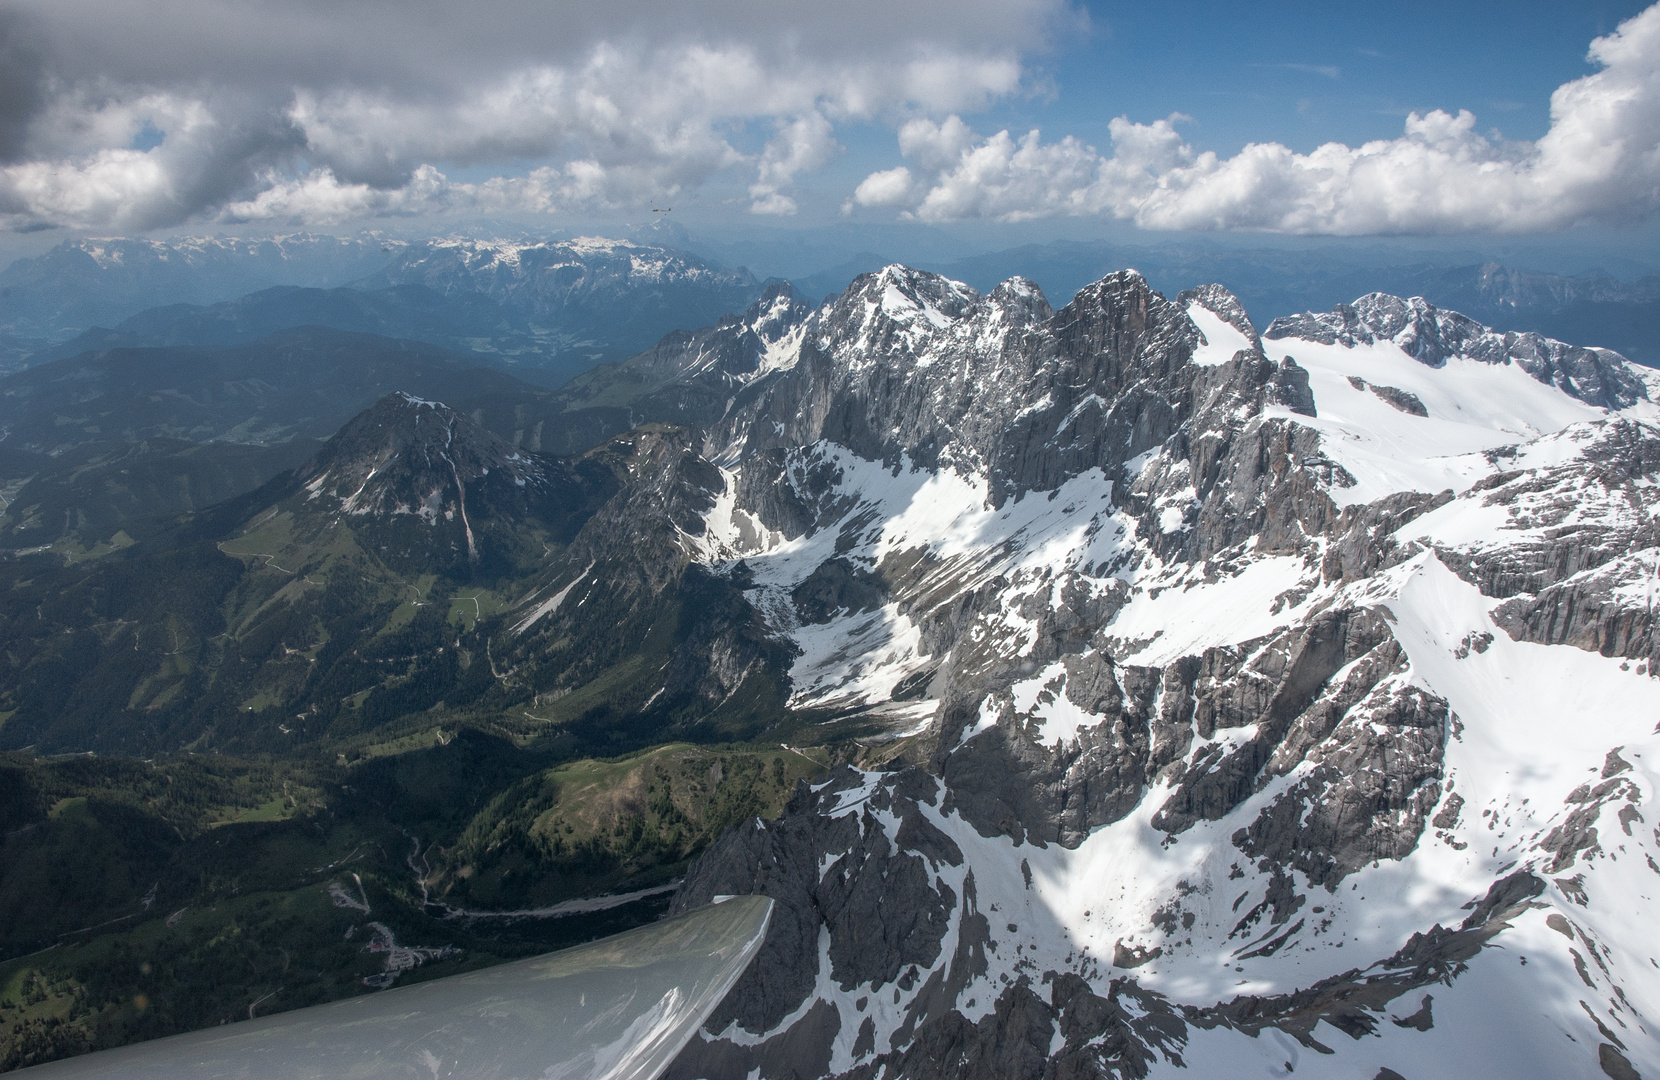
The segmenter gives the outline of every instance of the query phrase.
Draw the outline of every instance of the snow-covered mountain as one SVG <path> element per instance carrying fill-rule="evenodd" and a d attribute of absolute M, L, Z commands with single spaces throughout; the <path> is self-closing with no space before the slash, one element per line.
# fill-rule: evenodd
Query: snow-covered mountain
<path fill-rule="evenodd" d="M 1660 1075 L 1660 945 L 1647 917 L 1659 878 L 1660 652 L 1654 613 L 1660 558 L 1660 378 L 1612 353 L 1486 328 L 1425 303 L 1378 295 L 1257 330 L 1230 293 L 1211 285 L 1166 300 L 1131 270 L 1097 281 L 1057 313 L 1030 282 L 1011 280 L 987 295 L 934 275 L 889 266 L 816 311 L 784 302 L 751 363 L 708 363 L 681 349 L 662 377 L 720 397 L 700 450 L 719 470 L 696 521 L 675 524 L 681 558 L 740 585 L 770 634 L 791 646 L 789 705 L 801 715 L 877 725 L 867 761 L 904 750 L 879 772 L 844 767 L 821 787 L 799 790 L 784 818 L 731 833 L 687 875 L 676 908 L 754 891 L 779 900 L 764 953 L 669 1073 L 675 1076 L 1318 1076 L 1347 1077 Z"/>
<path fill-rule="evenodd" d="M 692 331 L 675 331 L 621 365 L 602 365 L 570 381 L 557 395 L 563 414 L 555 422 L 555 429 L 573 433 L 595 427 L 617 434 L 643 422 L 668 423 L 700 428 L 722 420 L 735 396 L 747 386 L 797 359 L 804 324 L 813 310 L 784 282 L 773 282 L 743 313 L 724 316 L 717 324 Z"/>

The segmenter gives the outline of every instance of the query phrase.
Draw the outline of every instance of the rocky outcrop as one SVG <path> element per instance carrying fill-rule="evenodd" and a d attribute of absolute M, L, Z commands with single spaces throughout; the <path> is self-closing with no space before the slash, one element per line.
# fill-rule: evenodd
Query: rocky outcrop
<path fill-rule="evenodd" d="M 399 393 L 388 396 L 344 426 L 314 460 L 301 470 L 300 480 L 314 496 L 333 496 L 342 512 L 354 515 L 415 514 L 434 524 L 439 516 L 453 517 L 462 506 L 458 485 L 481 480 L 492 472 L 520 488 L 545 481 L 545 470 L 541 464 L 443 404 Z"/>
<path fill-rule="evenodd" d="M 791 646 L 777 639 L 743 595 L 740 575 L 712 573 L 699 559 L 707 539 L 707 515 L 729 484 L 720 471 L 693 450 L 694 434 L 685 429 L 653 425 L 616 438 L 586 454 L 581 463 L 625 478 L 620 491 L 598 508 L 549 564 L 542 582 L 519 601 L 492 653 L 498 679 L 509 693 L 528 695 L 532 705 L 556 702 L 627 661 L 638 676 L 595 702 L 585 722 L 602 732 L 622 724 L 642 734 L 707 732 L 718 722 L 753 725 L 756 712 L 770 716 L 780 703 Z"/>
<path fill-rule="evenodd" d="M 347 520 L 382 557 L 397 568 L 489 577 L 503 572 L 523 554 L 525 530 L 538 530 L 553 542 L 567 543 L 621 485 L 616 474 L 598 461 L 551 458 L 516 448 L 444 404 L 399 393 L 389 395 L 345 425 L 311 461 L 295 472 L 305 495 L 291 503 L 304 528 L 321 529 L 338 520 Z"/>
<path fill-rule="evenodd" d="M 1258 1038 L 1274 1028 L 1306 1049 L 1329 1055 L 1319 1025 L 1357 1040 L 1375 1033 L 1395 1002 L 1456 977 L 1490 940 L 1526 911 L 1547 886 L 1537 875 L 1521 870 L 1496 881 L 1458 924 L 1428 926 L 1378 963 L 1319 980 L 1291 994 L 1242 995 L 1201 1008 L 1179 1004 L 1123 975 L 1105 983 L 1068 971 L 1007 982 L 973 1021 L 963 1014 L 959 995 L 985 973 L 998 947 L 995 910 L 983 909 L 969 868 L 960 898 L 941 882 L 930 887 L 926 870 L 962 866 L 963 851 L 930 825 L 922 809 L 937 799 L 937 781 L 910 767 L 873 782 L 845 770 L 817 789 L 800 788 L 781 820 L 738 829 L 696 864 L 676 898 L 674 910 L 690 910 L 723 891 L 763 893 L 780 901 L 760 956 L 667 1073 L 671 1077 L 758 1076 L 768 1079 L 830 1074 L 845 1011 L 813 992 L 826 981 L 860 994 L 852 1004 L 851 1066 L 835 1075 L 864 1080 L 882 1076 L 981 1078 L 1062 1075 L 1146 1077 L 1162 1059 L 1180 1065 L 1186 1044 L 1198 1031 L 1227 1029 Z M 1283 926 L 1306 901 L 1283 889 L 1264 901 L 1270 952 L 1292 932 Z M 905 1002 L 901 1026 L 880 1046 L 869 1014 L 891 987 L 893 1004 Z M 1427 997 L 1399 1010 L 1395 1025 L 1429 1031 L 1435 1021 Z M 1120 949 L 1113 965 L 1131 971 L 1146 961 Z M 897 818 L 899 841 L 890 843 L 879 819 Z M 1254 909 L 1240 922 L 1251 926 L 1259 916 Z M 860 808 L 848 813 L 849 794 Z"/>
<path fill-rule="evenodd" d="M 760 297 L 742 313 L 725 316 L 713 325 L 695 330 L 674 330 L 648 349 L 618 366 L 605 365 L 575 378 L 556 395 L 566 413 L 556 421 L 562 428 L 582 423 L 584 418 L 599 422 L 609 420 L 623 430 L 647 422 L 703 427 L 719 422 L 743 388 L 794 360 L 800 329 L 813 310 L 794 294 L 787 282 L 767 284 Z M 626 401 L 626 421 L 613 420 L 607 413 Z"/>
<path fill-rule="evenodd" d="M 1464 498 L 1503 512 L 1508 536 L 1444 549 L 1443 561 L 1487 595 L 1503 602 L 1494 608 L 1494 618 L 1514 639 L 1562 645 L 1641 661 L 1650 673 L 1660 673 L 1660 647 L 1654 607 L 1660 563 L 1660 521 L 1653 512 L 1660 504 L 1654 485 L 1660 478 L 1660 430 L 1630 420 L 1612 420 L 1577 433 L 1576 460 L 1563 466 L 1506 469 L 1470 492 Z M 1530 465 L 1525 455 L 1497 456 L 1500 465 Z"/>

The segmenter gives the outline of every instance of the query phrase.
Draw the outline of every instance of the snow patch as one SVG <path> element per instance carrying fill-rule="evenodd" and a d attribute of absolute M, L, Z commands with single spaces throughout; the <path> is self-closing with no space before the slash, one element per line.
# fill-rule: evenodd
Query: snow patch
<path fill-rule="evenodd" d="M 1202 366 L 1217 366 L 1231 361 L 1238 351 L 1253 351 L 1253 343 L 1247 335 L 1219 316 L 1195 301 L 1186 306 L 1186 314 L 1201 335 L 1201 344 L 1193 352 L 1190 362 Z"/>

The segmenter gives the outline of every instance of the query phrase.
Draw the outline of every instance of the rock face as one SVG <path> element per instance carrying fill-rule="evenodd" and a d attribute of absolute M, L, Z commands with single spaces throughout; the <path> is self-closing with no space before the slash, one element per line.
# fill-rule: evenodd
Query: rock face
<path fill-rule="evenodd" d="M 301 482 L 313 495 L 333 497 L 342 512 L 353 515 L 415 514 L 433 526 L 440 518 L 465 521 L 465 484 L 489 481 L 490 476 L 520 488 L 545 481 L 545 471 L 538 463 L 445 405 L 400 392 L 388 396 L 342 428 L 323 451 L 302 471 Z"/>
<path fill-rule="evenodd" d="M 272 511 L 245 526 L 233 553 L 270 562 L 302 531 L 323 560 L 336 524 L 356 539 L 323 582 L 286 563 L 291 605 L 378 560 L 394 595 L 417 566 L 513 583 L 500 620 L 480 620 L 465 641 L 474 698 L 579 739 L 760 738 L 781 718 L 859 731 L 863 763 L 796 792 L 782 818 L 732 830 L 689 870 L 673 903 L 684 910 L 726 894 L 765 893 L 778 901 L 763 953 L 670 1070 L 672 1077 L 928 1077 L 1371 1076 L 1660 1075 L 1658 944 L 1642 915 L 1659 871 L 1659 715 L 1660 379 L 1610 353 L 1489 330 L 1418 301 L 1375 296 L 1258 331 L 1218 285 L 1164 298 L 1130 270 L 1103 278 L 1056 312 L 1033 284 L 1015 278 L 986 295 L 938 276 L 890 266 L 813 310 L 781 286 L 719 325 L 669 338 L 571 388 L 568 399 L 630 425 L 580 456 L 556 459 L 513 447 L 444 405 L 393 395 L 343 429 Z M 502 290 L 534 288 L 495 253 Z"/>
<path fill-rule="evenodd" d="M 492 542 L 534 544 L 503 615 L 466 643 L 481 695 L 575 736 L 766 738 L 767 724 L 837 722 L 861 732 L 860 762 L 796 792 L 783 818 L 732 830 L 689 870 L 673 904 L 684 910 L 724 894 L 763 893 L 779 901 L 763 953 L 670 1070 L 673 1077 L 949 1077 L 1348 1076 L 1660 1074 L 1658 950 L 1642 914 L 1660 865 L 1654 809 L 1660 689 L 1653 606 L 1660 590 L 1660 380 L 1611 354 L 1486 329 L 1418 301 L 1376 296 L 1257 332 L 1235 299 L 1214 285 L 1166 299 L 1129 270 L 1096 282 L 1059 311 L 1018 278 L 985 295 L 935 275 L 889 266 L 813 311 L 781 287 L 720 325 L 669 339 L 572 391 L 642 424 L 568 460 L 518 450 L 441 405 L 393 396 L 342 430 L 283 505 L 317 538 L 340 521 L 389 567 L 490 559 Z M 244 558 L 270 559 L 257 520 L 243 533 Z"/>
<path fill-rule="evenodd" d="M 795 358 L 801 327 L 813 310 L 796 296 L 786 282 L 771 283 L 741 315 L 728 315 L 712 326 L 694 331 L 675 331 L 622 365 L 601 367 L 576 378 L 557 395 L 567 412 L 560 426 L 572 427 L 572 413 L 594 418 L 619 433 L 645 421 L 702 427 L 719 421 L 742 388 Z"/>
<path fill-rule="evenodd" d="M 935 275 L 889 266 L 814 311 L 781 286 L 719 325 L 673 336 L 568 392 L 641 424 L 572 459 L 531 455 L 438 404 L 395 395 L 349 425 L 299 478 L 295 515 L 345 523 L 385 560 L 487 560 L 493 540 L 474 521 L 506 522 L 545 549 L 481 651 L 492 699 L 583 732 L 758 736 L 779 716 L 858 727 L 872 772 L 843 766 L 819 787 L 799 787 L 783 818 L 733 830 L 689 870 L 674 906 L 756 891 L 779 901 L 763 953 L 670 1071 L 675 1077 L 1018 1077 L 1239 1075 L 1242 1058 L 1276 1075 L 1428 1076 L 1585 1075 L 1595 1068 L 1659 1075 L 1657 948 L 1639 913 L 1660 869 L 1654 814 L 1660 685 L 1654 609 L 1660 577 L 1660 380 L 1610 353 L 1486 329 L 1418 301 L 1379 296 L 1256 331 L 1236 300 L 1216 285 L 1165 298 L 1128 270 L 1096 282 L 1059 311 L 1018 278 L 985 295 Z"/>
<path fill-rule="evenodd" d="M 683 910 L 725 893 L 762 892 L 780 901 L 763 955 L 670 1071 L 680 1077 L 1237 1075 L 1245 1059 L 1275 1074 L 1439 1076 L 1456 1057 L 1461 1075 L 1584 1074 L 1608 1060 L 1660 1075 L 1660 1047 L 1643 1016 L 1660 1009 L 1648 932 L 1623 921 L 1660 872 L 1651 812 L 1660 697 L 1653 618 L 1660 502 L 1660 380 L 1611 353 L 1487 329 L 1419 301 L 1372 295 L 1329 314 L 1281 320 L 1260 336 L 1233 296 L 1213 285 L 1166 299 L 1128 270 L 1085 288 L 1060 312 L 1018 278 L 985 295 L 935 275 L 889 266 L 811 312 L 779 289 L 738 319 L 666 342 L 631 365 L 650 400 L 679 402 L 698 433 L 659 465 L 660 549 L 739 596 L 753 620 L 723 648 L 784 649 L 787 709 L 887 730 L 866 752 L 887 771 L 840 770 L 818 788 L 800 788 L 783 819 L 738 828 L 692 867 L 674 903 Z"/>
<path fill-rule="evenodd" d="M 504 547 L 524 543 L 519 526 L 530 525 L 562 544 L 619 485 L 614 476 L 594 463 L 544 457 L 517 449 L 446 405 L 401 392 L 389 395 L 345 425 L 311 462 L 297 470 L 297 481 L 306 493 L 300 508 L 307 517 L 346 518 L 395 564 L 427 569 L 474 566 L 505 555 Z M 415 520 L 426 528 L 407 528 Z"/>

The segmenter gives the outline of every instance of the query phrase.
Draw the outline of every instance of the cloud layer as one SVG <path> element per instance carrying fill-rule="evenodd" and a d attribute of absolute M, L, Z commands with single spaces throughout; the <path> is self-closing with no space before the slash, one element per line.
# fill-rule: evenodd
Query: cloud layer
<path fill-rule="evenodd" d="M 1636 220 L 1660 207 L 1660 7 L 1659 3 L 1592 43 L 1588 58 L 1602 70 L 1560 86 L 1551 97 L 1551 129 L 1538 142 L 1511 142 L 1478 132 L 1473 113 L 1409 115 L 1402 137 L 1351 147 L 1333 142 L 1304 155 L 1275 143 L 1250 144 L 1230 159 L 1197 150 L 1178 134 L 1179 114 L 1145 125 L 1120 118 L 1111 122 L 1112 152 L 1107 156 L 1070 137 L 1044 144 L 1035 130 L 1016 140 L 1005 130 L 985 139 L 953 115 L 941 123 L 916 119 L 899 129 L 900 152 L 914 164 L 876 172 L 859 184 L 848 207 L 895 207 L 922 221 L 992 218 L 1012 221 L 1054 215 L 1098 215 L 1130 220 L 1143 228 L 1171 230 L 1241 230 L 1334 235 L 1549 231 L 1582 223 Z"/>
<path fill-rule="evenodd" d="M 961 119 L 1026 88 L 1028 58 L 1085 21 L 1070 0 L 856 0 L 807 8 L 754 0 L 614 0 L 602 5 L 570 0 L 170 0 L 0 0 L 0 227 L 141 231 L 199 221 L 334 225 L 383 215 L 589 214 L 669 199 L 717 179 L 753 214 L 795 214 L 803 181 L 845 152 L 837 132 L 852 122 L 894 124 L 904 163 L 868 174 L 847 199 L 847 209 L 887 208 L 921 221 L 1097 215 L 1156 229 L 1345 234 L 1550 231 L 1583 222 L 1635 220 L 1660 208 L 1660 3 L 1590 45 L 1597 72 L 1559 87 L 1552 96 L 1550 132 L 1534 143 L 1481 132 L 1471 112 L 1412 114 L 1399 138 L 1297 153 L 1278 143 L 1256 143 L 1225 159 L 1185 140 L 1179 114 L 1146 124 L 1114 119 L 1107 154 L 1074 138 L 980 134 Z"/>
<path fill-rule="evenodd" d="M 791 184 L 836 155 L 835 122 L 977 109 L 1020 88 L 1022 57 L 1073 16 L 1062 0 L 851 0 L 815 14 L 755 0 L 564 2 L 502 0 L 461 6 L 444 0 L 160 0 L 140 6 L 116 0 L 13 0 L 0 15 L 0 220 L 14 228 L 51 224 L 90 228 L 148 229 L 213 217 L 325 223 L 363 215 L 463 210 L 595 210 L 664 197 L 726 169 L 752 169 L 751 208 L 766 213 L 792 212 Z M 508 177 L 453 183 L 438 168 L 502 170 Z M 751 124 L 773 136 L 757 153 L 738 149 Z"/>

